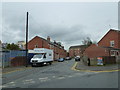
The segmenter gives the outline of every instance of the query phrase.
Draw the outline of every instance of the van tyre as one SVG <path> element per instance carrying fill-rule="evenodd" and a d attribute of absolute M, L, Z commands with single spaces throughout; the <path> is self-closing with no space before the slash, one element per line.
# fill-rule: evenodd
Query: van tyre
<path fill-rule="evenodd" d="M 39 66 L 41 67 L 45 64 L 42 63 L 40 63 Z"/>
<path fill-rule="evenodd" d="M 50 65 L 52 65 L 52 62 L 49 62 Z"/>
<path fill-rule="evenodd" d="M 33 63 L 31 66 L 34 67 Z"/>

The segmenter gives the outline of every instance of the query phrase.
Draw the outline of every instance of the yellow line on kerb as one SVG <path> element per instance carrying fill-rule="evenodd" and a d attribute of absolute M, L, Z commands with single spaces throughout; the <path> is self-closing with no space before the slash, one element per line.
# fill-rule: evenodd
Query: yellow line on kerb
<path fill-rule="evenodd" d="M 76 66 L 78 62 L 75 62 L 71 69 L 76 71 L 78 69 L 75 69 Z"/>
<path fill-rule="evenodd" d="M 120 69 L 114 70 L 110 70 L 98 71 L 86 70 L 81 70 L 83 69 L 79 70 L 81 69 L 76 69 L 76 64 L 77 66 L 78 62 L 75 62 L 71 69 L 71 70 L 84 72 L 111 72 L 120 71 Z"/>
<path fill-rule="evenodd" d="M 18 71 L 21 71 L 27 69 L 31 69 L 33 67 L 25 67 L 27 68 L 17 69 L 13 71 L 5 72 L 1 74 L 6 74 Z"/>

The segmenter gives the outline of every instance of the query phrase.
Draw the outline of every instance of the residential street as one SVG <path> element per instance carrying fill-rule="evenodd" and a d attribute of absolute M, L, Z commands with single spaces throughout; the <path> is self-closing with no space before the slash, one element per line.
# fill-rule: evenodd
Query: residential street
<path fill-rule="evenodd" d="M 74 60 L 67 60 L 69 61 L 60 62 L 56 62 L 51 65 L 49 65 L 41 67 L 34 67 L 22 70 L 9 73 L 3 74 L 3 88 L 117 88 L 118 86 L 118 72 L 87 72 L 75 71 L 71 69 L 73 66 L 75 62 Z"/>

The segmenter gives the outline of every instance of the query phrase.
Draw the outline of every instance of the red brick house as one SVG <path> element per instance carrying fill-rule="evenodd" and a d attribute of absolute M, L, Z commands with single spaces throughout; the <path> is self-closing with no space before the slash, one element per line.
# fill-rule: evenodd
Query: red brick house
<path fill-rule="evenodd" d="M 100 56 L 120 56 L 120 31 L 118 30 L 116 30 L 110 29 L 104 36 L 97 44 L 93 44 L 86 49 L 84 53 L 86 55 L 91 58 L 97 57 Z"/>
<path fill-rule="evenodd" d="M 36 36 L 28 42 L 28 48 L 29 50 L 33 50 L 35 48 L 43 48 L 52 49 L 54 53 L 54 60 L 58 59 L 59 58 L 65 58 L 67 54 L 66 50 L 64 49 L 64 45 L 63 47 L 60 43 L 54 42 L 56 41 L 52 42 L 51 43 L 50 38 L 48 35 L 47 40 L 41 37 L 37 36 Z"/>
<path fill-rule="evenodd" d="M 79 45 L 77 46 L 71 46 L 69 49 L 69 55 L 70 57 L 81 56 L 83 55 L 83 53 L 85 50 L 87 46 L 85 45 Z"/>

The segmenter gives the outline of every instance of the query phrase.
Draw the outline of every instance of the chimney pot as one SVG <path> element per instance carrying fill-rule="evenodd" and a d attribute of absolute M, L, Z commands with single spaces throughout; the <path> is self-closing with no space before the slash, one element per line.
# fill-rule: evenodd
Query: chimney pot
<path fill-rule="evenodd" d="M 47 39 L 47 41 L 51 42 L 50 41 L 50 36 L 48 36 Z"/>

